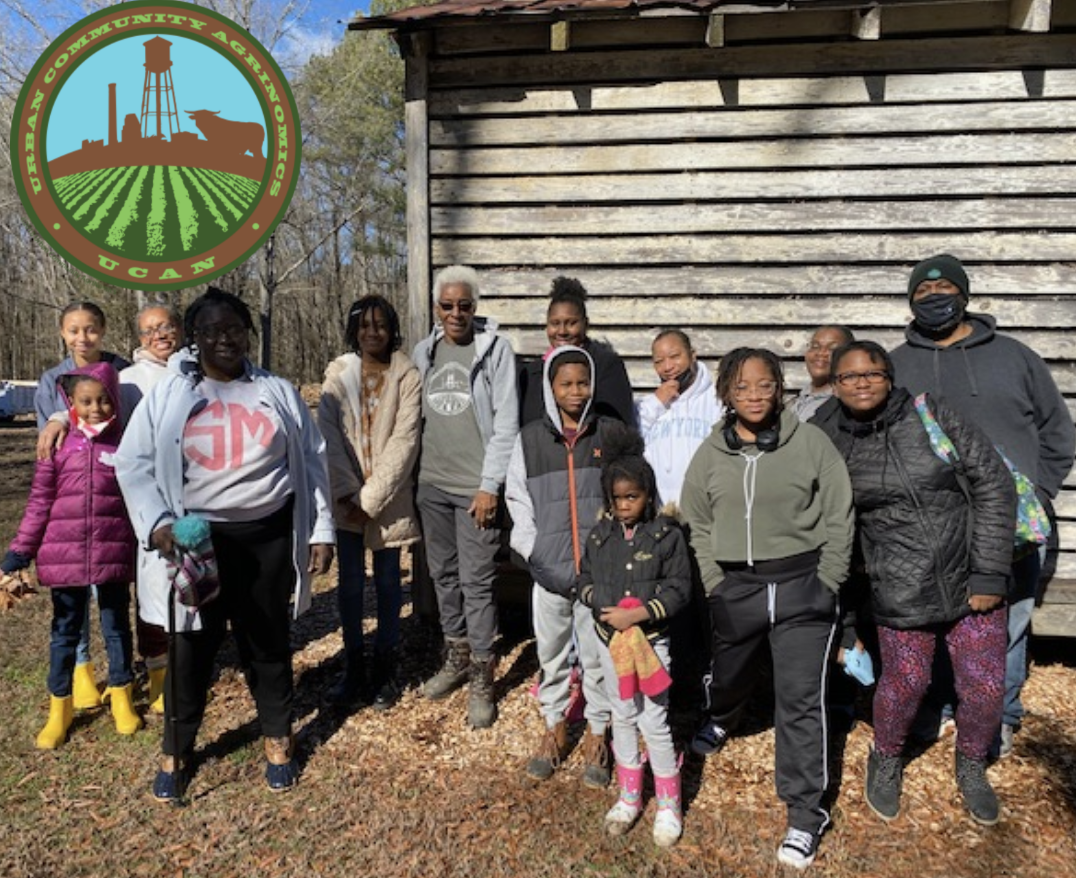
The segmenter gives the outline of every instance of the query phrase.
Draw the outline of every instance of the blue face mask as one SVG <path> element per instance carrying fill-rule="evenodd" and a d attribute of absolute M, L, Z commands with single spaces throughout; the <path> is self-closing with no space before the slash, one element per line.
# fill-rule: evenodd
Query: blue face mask
<path fill-rule="evenodd" d="M 931 335 L 948 333 L 954 329 L 963 321 L 965 313 L 965 304 L 962 296 L 958 294 L 935 293 L 911 304 L 915 322 L 922 330 Z"/>

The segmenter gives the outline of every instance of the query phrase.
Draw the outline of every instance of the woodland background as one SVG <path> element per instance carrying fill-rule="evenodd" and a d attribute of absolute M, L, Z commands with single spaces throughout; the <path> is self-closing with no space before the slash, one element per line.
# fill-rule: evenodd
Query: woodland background
<path fill-rule="evenodd" d="M 299 111 L 303 147 L 299 182 L 289 209 L 268 245 L 237 269 L 215 280 L 214 284 L 241 296 L 261 316 L 262 364 L 298 383 L 320 381 L 326 362 L 343 351 L 343 322 L 350 303 L 371 291 L 387 296 L 406 317 L 403 137 L 403 62 L 389 34 L 346 32 L 346 20 L 353 13 L 338 0 L 202 0 L 197 4 L 215 10 L 249 30 L 270 52 L 289 78 Z M 57 324 L 59 311 L 73 300 L 88 299 L 102 306 L 110 322 L 106 347 L 124 355 L 138 345 L 132 318 L 145 299 L 141 292 L 105 285 L 72 268 L 39 239 L 18 197 L 11 171 L 10 126 L 22 81 L 47 45 L 81 17 L 111 4 L 92 0 L 0 0 L 0 287 L 0 378 L 32 380 L 64 355 Z M 313 40 L 305 23 L 332 8 L 344 22 L 328 30 L 333 39 Z M 204 286 L 155 297 L 182 307 L 204 290 Z M 415 4 L 414 0 L 374 0 L 369 9 L 372 15 Z M 271 360 L 265 360 L 270 337 Z"/>

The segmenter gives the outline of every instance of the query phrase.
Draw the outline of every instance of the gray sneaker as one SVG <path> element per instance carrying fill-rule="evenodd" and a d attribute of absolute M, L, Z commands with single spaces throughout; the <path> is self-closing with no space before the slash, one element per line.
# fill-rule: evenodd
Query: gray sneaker
<path fill-rule="evenodd" d="M 901 756 L 885 756 L 872 749 L 869 754 L 866 773 L 865 797 L 868 804 L 875 813 L 886 821 L 896 818 L 899 814 L 902 789 L 902 776 L 903 764 Z"/>

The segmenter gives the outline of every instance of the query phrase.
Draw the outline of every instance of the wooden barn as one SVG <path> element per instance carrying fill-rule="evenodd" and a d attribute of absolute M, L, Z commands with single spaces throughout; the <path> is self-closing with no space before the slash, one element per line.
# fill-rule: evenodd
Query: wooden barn
<path fill-rule="evenodd" d="M 577 276 L 589 289 L 593 335 L 609 340 L 624 357 L 638 391 L 654 386 L 648 346 L 658 327 L 684 327 L 710 365 L 735 345 L 763 345 L 783 355 L 792 386 L 807 380 L 801 357 L 814 326 L 835 321 L 891 347 L 900 343 L 909 314 L 905 289 L 909 266 L 931 254 L 950 251 L 964 260 L 971 277 L 972 309 L 996 315 L 999 325 L 1045 357 L 1074 412 L 1076 404 L 1076 0 L 754 0 L 448 0 L 349 25 L 393 29 L 406 61 L 410 341 L 429 331 L 431 274 L 448 263 L 473 264 L 483 275 L 482 313 L 497 317 L 524 356 L 543 350 L 546 297 L 554 275 Z M 1036 632 L 1076 635 L 1076 480 L 1073 476 L 1059 500 L 1061 550 Z"/>

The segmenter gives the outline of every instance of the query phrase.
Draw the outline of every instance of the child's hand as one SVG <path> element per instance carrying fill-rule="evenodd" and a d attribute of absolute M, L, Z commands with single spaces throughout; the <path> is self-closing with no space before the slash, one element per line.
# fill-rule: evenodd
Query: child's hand
<path fill-rule="evenodd" d="M 62 445 L 68 433 L 68 425 L 64 422 L 49 420 L 43 428 L 39 435 L 36 450 L 37 460 L 44 460 L 50 458 Z"/>
<path fill-rule="evenodd" d="M 601 621 L 618 631 L 623 631 L 648 619 L 649 614 L 645 606 L 640 606 L 628 608 L 618 606 L 602 608 L 600 615 Z"/>

